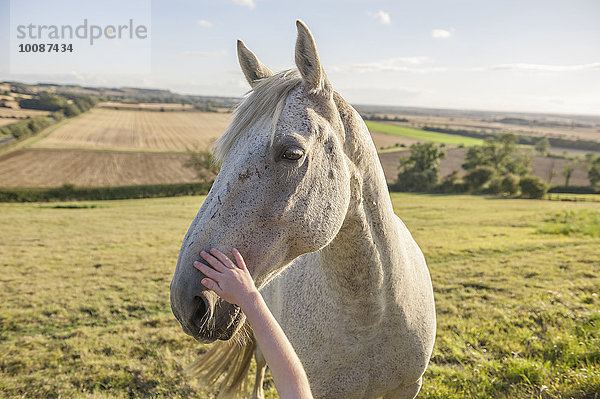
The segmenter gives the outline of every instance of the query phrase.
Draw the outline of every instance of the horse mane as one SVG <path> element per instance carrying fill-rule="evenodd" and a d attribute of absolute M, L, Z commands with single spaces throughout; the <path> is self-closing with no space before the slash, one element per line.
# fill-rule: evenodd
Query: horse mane
<path fill-rule="evenodd" d="M 247 93 L 245 98 L 236 108 L 233 113 L 233 117 L 232 121 L 226 130 L 222 135 L 213 145 L 213 149 L 217 163 L 223 161 L 241 134 L 249 129 L 256 123 L 267 118 L 272 119 L 271 135 L 274 135 L 276 126 L 288 96 L 292 91 L 301 84 L 302 78 L 297 69 L 289 69 L 268 77 L 256 81 L 252 89 Z"/>

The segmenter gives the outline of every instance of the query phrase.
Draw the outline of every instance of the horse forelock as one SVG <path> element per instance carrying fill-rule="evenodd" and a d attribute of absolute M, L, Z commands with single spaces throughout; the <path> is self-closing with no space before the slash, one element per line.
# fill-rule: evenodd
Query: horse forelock
<path fill-rule="evenodd" d="M 213 148 L 217 162 L 223 162 L 227 155 L 242 133 L 249 129 L 258 122 L 263 121 L 271 120 L 271 142 L 273 141 L 273 137 L 277 123 L 285 105 L 286 100 L 290 93 L 302 83 L 302 78 L 299 72 L 295 69 L 290 69 L 259 80 L 247 94 L 243 101 L 237 106 L 233 113 L 232 121 L 226 130 L 218 140 L 214 143 Z"/>

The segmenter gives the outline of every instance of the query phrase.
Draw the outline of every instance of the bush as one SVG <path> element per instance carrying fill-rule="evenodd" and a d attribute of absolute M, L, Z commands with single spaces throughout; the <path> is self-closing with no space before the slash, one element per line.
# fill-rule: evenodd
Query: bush
<path fill-rule="evenodd" d="M 548 185 L 541 179 L 537 177 L 533 176 L 526 176 L 521 178 L 519 184 L 521 191 L 521 197 L 527 198 L 540 199 L 544 197 L 548 190 Z"/>
<path fill-rule="evenodd" d="M 71 117 L 79 115 L 81 112 L 79 108 L 74 104 L 67 104 L 64 108 L 63 110 L 66 117 Z"/>
<path fill-rule="evenodd" d="M 506 194 L 512 196 L 517 195 L 519 191 L 519 183 L 520 181 L 519 176 L 512 174 L 508 174 L 501 179 L 500 188 L 500 194 Z"/>
<path fill-rule="evenodd" d="M 436 192 L 452 194 L 453 193 L 462 193 L 467 191 L 468 189 L 467 185 L 461 180 L 458 174 L 458 171 L 455 170 L 450 174 L 443 178 L 441 184 L 437 186 Z"/>
<path fill-rule="evenodd" d="M 472 170 L 464 176 L 464 180 L 468 186 L 471 191 L 479 191 L 491 180 L 495 173 L 495 168 L 489 166 L 481 165 Z"/>
<path fill-rule="evenodd" d="M 437 172 L 429 170 L 423 171 L 416 171 L 412 170 L 407 172 L 399 173 L 397 181 L 393 188 L 398 191 L 403 192 L 426 192 L 436 185 L 437 179 Z"/>
<path fill-rule="evenodd" d="M 212 152 L 208 150 L 202 150 L 195 153 L 191 153 L 189 159 L 185 162 L 184 166 L 193 169 L 196 173 L 198 179 L 202 182 L 214 182 L 218 173 L 219 173 L 220 167 L 217 163 Z"/>

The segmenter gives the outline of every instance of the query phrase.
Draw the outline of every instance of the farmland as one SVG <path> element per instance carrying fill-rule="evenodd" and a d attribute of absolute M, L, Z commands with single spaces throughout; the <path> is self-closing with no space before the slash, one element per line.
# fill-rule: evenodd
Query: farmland
<path fill-rule="evenodd" d="M 129 151 L 180 152 L 205 148 L 211 140 L 216 139 L 225 129 L 229 122 L 229 114 L 217 113 L 187 112 L 163 112 L 116 110 L 96 108 L 62 126 L 47 137 L 33 145 L 34 148 L 102 149 L 106 150 Z"/>
<path fill-rule="evenodd" d="M 93 187 L 127 185 L 194 182 L 196 179 L 193 170 L 183 166 L 188 158 L 186 154 L 176 153 L 168 153 L 99 151 L 63 149 L 28 149 L 15 151 L 0 159 L 0 187 L 57 187 L 67 183 L 79 186 L 89 186 Z"/>
<path fill-rule="evenodd" d="M 532 174 L 552 183 L 557 185 L 564 184 L 565 180 L 564 173 L 564 166 L 567 160 L 558 158 L 532 156 Z M 459 175 L 463 175 L 466 172 L 462 168 L 467 150 L 463 148 L 447 148 L 445 151 L 445 158 L 440 161 L 440 168 L 439 177 L 443 178 L 455 171 L 459 171 Z M 397 176 L 401 156 L 410 156 L 410 151 L 404 149 L 403 151 L 387 152 L 380 152 L 379 157 L 388 183 L 393 183 Z M 590 185 L 584 163 L 579 163 L 575 168 L 570 180 L 572 185 Z"/>
<path fill-rule="evenodd" d="M 206 348 L 184 335 L 170 311 L 168 289 L 182 237 L 201 204 L 203 197 L 181 197 L 164 199 L 42 204 L 0 204 L 0 263 L 2 267 L 0 305 L 0 397 L 205 397 L 214 397 L 182 372 L 184 367 Z M 600 394 L 600 339 L 599 331 L 600 243 L 600 204 L 525 200 L 497 200 L 481 197 L 392 194 L 394 209 L 410 229 L 423 250 L 431 270 L 438 312 L 438 335 L 431 364 L 425 376 L 421 398 L 530 398 L 592 398 Z M 586 229 L 557 230 L 570 215 L 585 216 Z M 277 397 L 270 384 L 267 397 Z"/>
<path fill-rule="evenodd" d="M 9 152 L 0 156 L 0 187 L 53 187 L 68 183 L 83 186 L 101 186 L 196 182 L 194 171 L 183 166 L 188 158 L 186 152 L 205 148 L 224 131 L 229 122 L 230 115 L 225 113 L 136 111 L 95 108 L 70 120 L 65 120 L 16 147 L 16 151 Z"/>
<path fill-rule="evenodd" d="M 399 136 L 425 141 L 430 141 L 445 144 L 471 146 L 483 144 L 483 140 L 467 137 L 435 132 L 425 131 L 418 129 L 379 122 L 367 121 L 366 123 L 369 130 Z"/>

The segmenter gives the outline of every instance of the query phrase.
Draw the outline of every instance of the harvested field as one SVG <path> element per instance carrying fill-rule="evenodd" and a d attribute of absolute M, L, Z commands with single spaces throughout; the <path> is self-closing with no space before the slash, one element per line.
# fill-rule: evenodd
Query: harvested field
<path fill-rule="evenodd" d="M 211 141 L 221 135 L 229 123 L 230 114 L 218 113 L 188 112 L 157 112 L 101 109 L 95 108 L 75 118 L 68 123 L 53 132 L 47 137 L 32 146 L 36 148 L 95 149 L 127 151 L 181 152 L 206 148 Z"/>
<path fill-rule="evenodd" d="M 147 184 L 196 182 L 195 173 L 190 169 L 183 166 L 187 158 L 187 154 L 159 153 L 136 153 L 101 151 L 40 149 L 26 149 L 13 152 L 0 158 L 0 187 L 55 187 L 68 183 L 80 186 L 113 186 Z"/>
<path fill-rule="evenodd" d="M 408 147 L 413 144 L 421 142 L 426 142 L 426 140 L 423 140 L 389 134 L 376 131 L 370 131 L 371 136 L 378 151 L 383 149 L 387 149 L 391 147 L 395 147 L 403 144 Z"/>

